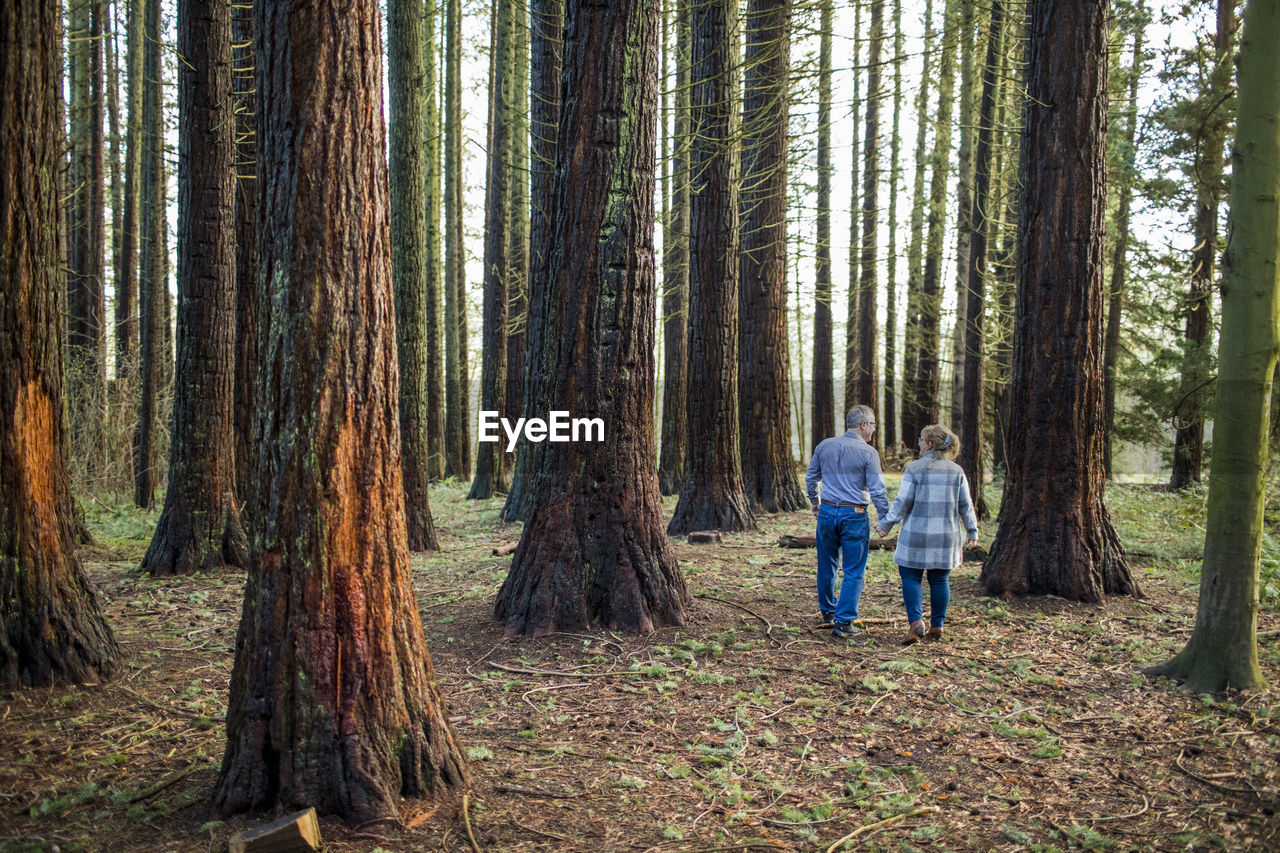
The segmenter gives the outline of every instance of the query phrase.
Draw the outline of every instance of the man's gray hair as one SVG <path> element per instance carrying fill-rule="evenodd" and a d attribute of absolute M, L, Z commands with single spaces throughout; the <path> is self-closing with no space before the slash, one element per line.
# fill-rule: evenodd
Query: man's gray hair
<path fill-rule="evenodd" d="M 875 418 L 873 409 L 867 405 L 856 405 L 847 412 L 846 419 L 846 429 L 855 429 L 864 422 Z"/>

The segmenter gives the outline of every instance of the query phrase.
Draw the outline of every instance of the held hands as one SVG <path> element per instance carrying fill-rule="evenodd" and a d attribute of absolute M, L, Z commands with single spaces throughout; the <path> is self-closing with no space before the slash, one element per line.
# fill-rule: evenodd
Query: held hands
<path fill-rule="evenodd" d="M 973 551 L 979 547 L 979 540 L 967 540 L 964 546 L 964 551 Z"/>
<path fill-rule="evenodd" d="M 888 535 L 888 530 L 879 523 L 876 523 L 873 528 L 875 533 L 878 538 L 886 538 Z"/>

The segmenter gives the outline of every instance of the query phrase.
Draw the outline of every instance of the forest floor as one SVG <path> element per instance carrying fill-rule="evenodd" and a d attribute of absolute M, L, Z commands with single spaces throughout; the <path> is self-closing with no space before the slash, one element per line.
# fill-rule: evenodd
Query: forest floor
<path fill-rule="evenodd" d="M 1204 496 L 1113 486 L 1109 503 L 1146 597 L 1090 606 L 1047 597 L 1006 602 L 981 596 L 975 562 L 955 572 L 946 640 L 903 648 L 900 592 L 889 552 L 872 552 L 864 601 L 865 633 L 839 642 L 817 623 L 813 551 L 778 548 L 779 535 L 811 533 L 809 513 L 763 517 L 759 532 L 727 536 L 719 546 L 675 545 L 693 598 L 687 625 L 638 638 L 599 631 L 511 641 L 492 618 L 493 601 L 511 559 L 492 550 L 517 539 L 520 527 L 498 523 L 499 501 L 467 502 L 461 488 L 444 483 L 431 494 L 443 552 L 414 556 L 416 586 L 428 641 L 456 732 L 472 761 L 477 784 L 466 800 L 405 802 L 405 829 L 377 834 L 322 820 L 327 851 L 576 851 L 887 850 L 1280 850 L 1280 613 L 1275 589 L 1264 592 L 1259 653 L 1271 688 L 1246 694 L 1192 695 L 1140 675 L 1141 668 L 1167 659 L 1187 642 L 1195 617 Z M 156 517 L 91 500 L 86 503 L 97 544 L 83 549 L 86 566 L 126 656 L 122 674 L 101 686 L 0 692 L 0 850 L 213 851 L 260 820 L 207 821 L 207 804 L 224 747 L 225 706 L 244 577 L 240 572 L 154 580 L 136 572 Z"/>

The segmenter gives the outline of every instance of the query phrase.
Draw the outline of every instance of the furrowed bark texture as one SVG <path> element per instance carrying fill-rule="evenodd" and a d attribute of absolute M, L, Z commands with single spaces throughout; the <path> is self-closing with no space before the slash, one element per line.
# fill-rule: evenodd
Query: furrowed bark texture
<path fill-rule="evenodd" d="M 1259 575 L 1267 485 L 1269 407 L 1280 341 L 1280 136 L 1276 131 L 1280 116 L 1280 55 L 1274 47 L 1280 40 L 1280 10 L 1275 3 L 1250 2 L 1245 6 L 1238 75 L 1237 133 L 1232 151 L 1233 173 L 1227 248 L 1223 264 L 1222 324 L 1213 459 L 1210 475 L 1204 559 L 1195 627 L 1186 648 L 1174 659 L 1150 672 L 1180 679 L 1191 692 L 1216 692 L 1227 688 L 1256 689 L 1265 685 L 1257 655 L 1257 614 L 1259 603 Z"/>
<path fill-rule="evenodd" d="M 444 150 L 444 224 L 445 408 L 445 474 L 465 481 L 470 478 L 471 462 L 467 368 L 468 334 L 466 316 L 465 256 L 463 241 L 461 63 L 461 0 L 445 0 L 445 39 Z"/>
<path fill-rule="evenodd" d="M 388 158 L 397 352 L 400 377 L 399 421 L 409 547 L 412 551 L 439 550 L 429 504 L 429 462 L 427 377 L 429 366 L 427 347 L 428 307 L 426 290 L 429 273 L 425 217 L 427 176 L 426 137 L 435 130 L 425 126 L 424 79 L 424 6 L 421 0 L 390 0 L 387 9 L 389 110 L 389 153 Z"/>
<path fill-rule="evenodd" d="M 170 359 L 170 351 L 166 344 L 167 309 L 169 296 L 167 286 L 167 228 L 165 220 L 166 173 L 163 160 L 164 140 L 162 101 L 161 22 L 158 2 L 146 2 L 143 38 L 144 46 L 142 112 L 144 131 L 142 166 L 141 226 L 139 241 L 139 263 L 140 365 L 138 415 L 133 442 L 134 502 L 140 508 L 152 508 L 157 484 L 158 430 L 160 395 L 171 371 L 164 362 Z"/>
<path fill-rule="evenodd" d="M 44 0 L 28 4 L 0 6 L 0 225 L 4 250 L 0 255 L 0 481 L 5 485 L 0 491 L 0 683 L 13 686 L 100 682 L 116 671 L 119 651 L 75 553 L 71 492 L 66 467 L 67 438 L 62 399 L 62 271 L 59 226 L 59 197 L 61 72 L 58 4 Z"/>
<path fill-rule="evenodd" d="M 496 1 L 493 6 L 493 31 L 491 49 L 486 198 L 485 204 L 484 281 L 480 410 L 506 415 L 507 326 L 509 318 L 510 241 L 508 237 L 511 197 L 511 117 L 514 94 L 512 86 L 514 6 Z M 483 500 L 507 491 L 505 476 L 505 442 L 495 441 L 477 443 L 475 474 L 467 498 Z"/>
<path fill-rule="evenodd" d="M 246 506 L 256 485 L 253 433 L 257 363 L 257 316 L 259 297 L 258 264 L 259 256 L 258 117 L 254 51 L 256 33 L 252 8 L 233 8 L 233 59 L 232 80 L 236 126 L 235 155 L 235 271 L 236 289 L 234 411 L 234 437 L 237 493 L 242 507 Z"/>
<path fill-rule="evenodd" d="M 237 500 L 233 424 L 233 384 L 235 369 L 234 127 L 231 81 L 232 33 L 230 4 L 181 0 L 178 7 L 179 92 L 179 175 L 177 364 L 168 480 L 164 507 L 141 568 L 155 575 L 185 574 L 229 566 L 246 567 L 248 545 Z"/>
<path fill-rule="evenodd" d="M 1022 203 L 1019 225 L 1018 310 L 1014 340 L 1012 406 L 1006 482 L 997 535 L 980 581 L 989 595 L 1055 594 L 1070 600 L 1100 602 L 1109 594 L 1138 594 L 1104 502 L 1102 407 L 1102 297 L 1106 90 L 1106 5 L 1098 0 L 1033 0 L 1028 9 L 1029 35 L 1021 165 Z"/>
<path fill-rule="evenodd" d="M 357 824 L 374 819 L 398 819 L 400 795 L 439 794 L 469 782 L 469 772 L 446 721 L 444 705 L 425 643 L 410 575 L 401 469 L 386 171 L 377 3 L 322 2 L 303 8 L 282 0 L 258 4 L 258 87 L 261 99 L 264 301 L 257 429 L 260 479 L 251 562 L 228 707 L 228 741 L 212 803 L 216 815 L 313 807 Z"/>
<path fill-rule="evenodd" d="M 821 0 L 820 19 L 820 59 L 818 108 L 816 245 L 815 268 L 815 301 L 813 327 L 813 353 L 812 370 L 813 388 L 810 444 L 803 456 L 809 455 L 819 442 L 831 436 L 836 428 L 834 385 L 833 325 L 831 305 L 832 293 L 831 232 L 831 190 L 833 169 L 831 163 L 831 94 L 833 23 L 832 0 Z"/>
<path fill-rule="evenodd" d="M 605 420 L 605 441 L 546 447 L 533 508 L 494 611 L 509 635 L 580 629 L 593 624 L 640 633 L 683 622 L 688 595 L 665 532 L 653 448 L 654 359 L 656 290 L 653 252 L 657 78 L 657 7 L 643 0 L 628 0 L 603 6 L 582 1 L 566 5 L 564 58 L 566 87 L 557 153 L 553 243 L 562 249 L 552 255 L 548 276 L 547 325 L 560 333 L 547 344 L 557 350 L 549 394 L 557 410 L 584 411 Z"/>
<path fill-rule="evenodd" d="M 425 202 L 426 254 L 425 302 L 426 306 L 426 390 L 425 423 L 427 450 L 427 475 L 432 482 L 443 480 L 445 445 L 445 379 L 443 373 L 442 335 L 443 329 L 444 247 L 442 227 L 443 196 L 441 112 L 439 92 L 440 66 L 437 44 L 437 22 L 441 19 L 440 4 L 433 2 L 424 8 L 424 71 L 425 105 L 424 109 L 426 174 Z"/>
<path fill-rule="evenodd" d="M 548 396 L 549 378 L 554 369 L 555 348 L 549 345 L 546 321 L 548 292 L 547 275 L 551 256 L 555 248 L 551 216 L 554 199 L 554 176 L 559 116 L 563 26 L 563 0 L 535 0 L 530 5 L 531 74 L 530 115 L 531 141 L 530 178 L 530 223 L 528 294 L 526 329 L 528 352 L 523 372 L 522 413 L 525 417 L 545 417 L 552 407 Z M 527 520 L 531 509 L 545 443 L 527 442 L 520 448 L 512 478 L 511 488 L 501 514 L 504 520 Z"/>
<path fill-rule="evenodd" d="M 791 449 L 787 305 L 787 125 L 789 109 L 788 77 L 790 69 L 791 0 L 753 0 L 747 11 L 744 94 L 743 184 L 741 194 L 743 230 L 739 264 L 739 307 L 740 339 L 738 358 L 740 444 L 744 487 L 753 508 L 768 512 L 795 511 L 809 506 L 800 486 Z"/>
<path fill-rule="evenodd" d="M 986 58 L 983 66 L 977 135 L 974 156 L 974 184 L 971 198 L 972 210 L 964 219 L 970 229 L 967 254 L 968 265 L 966 285 L 960 294 L 966 302 L 962 332 L 966 354 L 962 363 L 964 377 L 959 386 L 962 396 L 960 424 L 961 448 L 958 461 L 964 470 L 970 486 L 972 504 L 979 519 L 986 520 L 990 514 L 985 500 L 983 454 L 985 414 L 985 364 L 984 325 L 988 247 L 994 220 L 990 190 L 993 155 L 993 142 L 998 63 L 1003 47 L 1004 13 L 1003 0 L 993 0 L 990 16 Z"/>
<path fill-rule="evenodd" d="M 691 208 L 691 263 L 689 335 L 689 378 L 690 391 L 699 395 L 699 405 L 688 407 L 689 442 L 686 463 L 686 481 L 667 531 L 673 535 L 701 530 L 738 531 L 757 527 L 744 488 L 740 462 L 737 408 L 738 287 L 736 257 L 738 234 L 734 139 L 735 129 L 730 0 L 696 3 L 691 11 L 691 121 L 690 178 Z"/>
<path fill-rule="evenodd" d="M 669 96 L 674 102 L 674 125 L 671 143 L 667 218 L 664 224 L 663 293 L 662 309 L 663 361 L 661 446 L 659 460 L 659 484 L 663 495 L 678 494 L 684 483 L 688 420 L 686 409 L 688 398 L 688 374 L 689 236 L 688 134 L 689 98 L 688 90 L 689 0 L 677 0 L 675 6 L 674 39 L 668 42 L 668 51 L 674 50 L 676 89 Z"/>
<path fill-rule="evenodd" d="M 881 65 L 883 34 L 883 0 L 874 0 L 871 5 L 867 68 L 867 95 L 864 118 L 862 213 L 862 231 L 859 257 L 858 302 L 858 355 L 854 386 L 858 401 L 877 408 L 879 395 L 879 369 L 877 343 L 879 325 L 876 268 L 878 263 L 879 185 L 882 177 L 879 164 L 879 132 L 882 70 Z M 878 449 L 883 449 L 882 433 L 877 431 L 871 442 Z"/>

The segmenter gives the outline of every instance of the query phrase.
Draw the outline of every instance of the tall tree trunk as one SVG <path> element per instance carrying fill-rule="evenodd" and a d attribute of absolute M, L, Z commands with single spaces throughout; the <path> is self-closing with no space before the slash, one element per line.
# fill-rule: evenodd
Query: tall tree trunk
<path fill-rule="evenodd" d="M 861 56 L 862 38 L 862 4 L 856 3 L 853 39 L 852 126 L 848 272 L 847 308 L 843 398 L 843 412 L 859 404 L 874 405 L 874 401 L 861 400 L 858 396 L 857 377 L 859 373 L 859 336 L 862 326 L 859 314 L 859 281 L 858 266 L 859 224 L 862 207 L 859 171 L 862 161 L 859 121 L 864 102 L 860 89 L 863 68 Z"/>
<path fill-rule="evenodd" d="M 1280 141 L 1276 131 L 1280 108 L 1280 9 L 1275 3 L 1250 2 L 1245 5 L 1238 73 L 1237 132 L 1232 151 L 1233 170 L 1227 248 L 1223 262 L 1222 319 L 1213 462 L 1210 474 L 1205 549 L 1195 627 L 1186 647 L 1171 661 L 1148 672 L 1184 681 L 1187 691 L 1215 693 L 1225 689 L 1257 689 L 1265 685 L 1257 658 L 1257 617 L 1268 460 L 1268 413 L 1280 339 L 1275 319 L 1280 301 Z"/>
<path fill-rule="evenodd" d="M 1053 594 L 1075 601 L 1101 601 L 1109 594 L 1138 594 L 1105 504 L 1102 468 L 1102 356 L 1103 240 L 1107 59 L 1106 4 L 1097 0 L 1033 0 L 1026 11 L 1029 31 L 1021 167 L 1022 200 L 1019 220 L 1018 292 L 1008 469 L 997 535 L 979 581 L 990 595 Z"/>
<path fill-rule="evenodd" d="M 253 427 L 257 365 L 259 283 L 258 275 L 260 222 L 258 175 L 258 101 L 255 83 L 255 52 L 256 34 L 253 9 L 233 4 L 232 15 L 233 67 L 232 72 L 235 118 L 235 275 L 236 297 L 235 338 L 235 379 L 233 385 L 233 426 L 237 491 L 242 507 L 247 506 L 257 486 L 253 445 Z"/>
<path fill-rule="evenodd" d="M 165 346 L 168 298 L 167 283 L 167 243 L 165 219 L 166 173 L 163 159 L 164 144 L 160 8 L 160 0 L 145 0 L 142 122 L 143 126 L 141 224 L 139 243 L 140 370 L 139 409 L 133 444 L 134 481 L 134 502 L 139 508 L 151 509 L 158 480 L 157 463 L 160 392 L 165 380 L 170 352 Z"/>
<path fill-rule="evenodd" d="M 494 609 L 509 635 L 581 629 L 594 624 L 644 634 L 664 625 L 682 624 L 689 597 L 665 532 L 653 450 L 655 271 L 653 265 L 654 165 L 657 29 L 656 5 L 645 0 L 600 4 L 580 0 L 567 4 L 564 56 L 566 86 L 556 165 L 553 244 L 563 249 L 552 256 L 548 273 L 547 326 L 559 332 L 549 344 L 558 350 L 548 392 L 556 410 L 589 411 L 606 422 L 605 442 L 547 446 L 530 516 Z"/>
<path fill-rule="evenodd" d="M 992 174 L 995 108 L 998 84 L 998 67 L 1003 50 L 1004 14 L 1003 0 L 993 0 L 990 13 L 986 59 L 982 69 L 982 89 L 979 103 L 971 213 L 965 218 L 972 230 L 969 240 L 969 264 L 967 286 L 964 293 L 966 304 L 963 340 L 966 353 L 963 363 L 961 449 L 958 461 L 964 470 L 971 489 L 971 501 L 979 520 L 990 518 L 984 494 L 985 372 L 985 350 L 984 331 L 988 246 L 996 212 L 990 187 Z"/>
<path fill-rule="evenodd" d="M 999 143 L 995 147 L 997 165 L 993 170 L 999 177 L 999 188 L 994 197 L 1004 199 L 999 208 L 998 227 L 999 239 L 991 241 L 992 262 L 988 266 L 994 271 L 990 281 L 997 287 L 993 317 L 1000 332 L 993 336 L 995 343 L 991 361 L 996 386 L 993 395 L 993 468 L 1005 472 L 1008 467 L 1007 447 L 1011 414 L 1012 351 L 1016 286 L 1016 245 L 1018 192 L 1013 191 L 1017 184 L 1019 167 L 1019 149 L 1008 140 L 1021 138 L 1020 105 L 1012 102 L 1021 98 L 1022 84 L 1011 48 L 1006 48 L 1001 55 L 995 127 L 999 129 Z M 1023 34 L 1025 20 L 1010 29 L 1010 45 Z"/>
<path fill-rule="evenodd" d="M 424 69 L 426 182 L 425 187 L 426 271 L 425 292 L 426 314 L 425 345 L 425 394 L 426 470 L 430 481 L 439 481 L 445 477 L 445 384 L 441 335 L 443 322 L 444 252 L 441 220 L 443 209 L 442 186 L 442 142 L 439 52 L 437 48 L 437 22 L 440 17 L 440 5 L 434 2 L 426 7 L 424 15 Z"/>
<path fill-rule="evenodd" d="M 659 462 L 659 486 L 663 495 L 678 494 L 684 482 L 687 441 L 687 419 L 688 359 L 687 344 L 689 293 L 689 181 L 688 164 L 689 66 L 689 0 L 675 0 L 674 43 L 675 91 L 672 95 L 674 102 L 674 124 L 671 146 L 668 217 L 664 225 L 662 326 L 663 340 L 663 360 L 661 448 Z M 663 133 L 668 125 L 664 119 Z"/>
<path fill-rule="evenodd" d="M 121 155 L 123 143 L 120 126 L 119 21 L 117 12 L 113 13 L 111 0 L 103 0 L 104 30 L 103 41 L 106 82 L 105 96 L 108 134 L 108 150 L 109 196 L 111 211 L 111 260 L 114 310 L 111 321 L 114 327 L 112 339 L 118 334 L 119 304 L 121 292 L 120 284 L 123 278 L 123 164 Z M 116 363 L 114 379 L 121 378 L 120 366 Z M 102 319 L 104 330 L 109 318 L 105 313 Z M 114 399 L 108 398 L 107 405 L 114 403 Z"/>
<path fill-rule="evenodd" d="M 938 76 L 939 99 L 934 127 L 935 133 L 932 154 L 924 264 L 919 300 L 919 345 L 913 393 L 916 417 L 912 435 L 918 435 L 925 426 L 937 422 L 940 416 L 940 329 L 942 300 L 941 283 L 946 224 L 947 186 L 949 177 L 955 80 L 955 62 L 959 6 L 966 0 L 947 0 L 942 37 L 942 48 Z"/>
<path fill-rule="evenodd" d="M 211 806 L 216 815 L 312 807 L 354 823 L 399 818 L 400 795 L 438 794 L 470 782 L 464 758 L 453 737 L 424 638 L 410 574 L 401 468 L 390 246 L 377 2 L 321 2 L 300 8 L 287 0 L 265 0 L 258 5 L 258 88 L 262 113 L 261 166 L 265 298 L 257 428 L 261 488 L 255 501 L 253 550 L 227 713 L 227 745 Z"/>
<path fill-rule="evenodd" d="M 154 575 L 186 574 L 228 566 L 247 567 L 248 547 L 236 494 L 232 388 L 235 372 L 234 123 L 232 93 L 232 32 L 230 4 L 179 0 L 177 11 L 179 98 L 179 175 L 177 363 L 166 497 L 156 530 L 141 566 Z"/>
<path fill-rule="evenodd" d="M 71 65 L 72 181 L 73 214 L 70 218 L 68 296 L 68 407 L 72 418 L 74 458 L 82 462 L 84 475 L 97 475 L 105 456 L 103 414 L 106 396 L 105 345 L 106 338 L 105 269 L 104 90 L 102 0 L 78 0 L 71 5 L 72 32 Z"/>
<path fill-rule="evenodd" d="M 127 110 L 125 152 L 125 172 L 120 262 L 115 279 L 116 301 L 115 328 L 117 377 L 127 391 L 121 396 L 126 405 L 132 402 L 137 391 L 139 323 L 138 319 L 139 285 L 138 231 L 140 215 L 141 173 L 143 138 L 142 95 L 144 89 L 143 70 L 143 24 L 145 0 L 123 0 L 127 5 L 127 28 L 128 36 L 126 86 L 127 92 Z"/>
<path fill-rule="evenodd" d="M 554 174 L 559 116 L 563 29 L 563 0 L 534 0 L 530 7 L 530 53 L 531 57 L 530 120 L 531 149 L 529 161 L 530 177 L 528 287 L 526 330 L 527 354 L 523 355 L 521 413 L 525 417 L 544 417 L 552 409 L 548 391 L 557 352 L 546 324 L 548 291 L 547 276 L 551 255 L 554 249 L 551 214 L 554 201 Z M 505 520 L 527 520 L 531 511 L 545 443 L 529 442 L 519 448 L 509 494 L 500 515 Z"/>
<path fill-rule="evenodd" d="M 1230 112 L 1233 62 L 1233 31 L 1235 23 L 1236 0 L 1218 0 L 1214 64 L 1204 99 L 1211 105 L 1211 111 L 1200 124 L 1201 134 L 1196 147 L 1196 212 L 1193 230 L 1195 247 L 1191 261 L 1190 291 L 1187 299 L 1182 369 L 1177 402 L 1173 414 L 1176 432 L 1170 487 L 1178 490 L 1199 481 L 1202 475 L 1206 386 L 1210 383 L 1209 356 L 1210 311 L 1219 233 L 1219 201 L 1223 194 L 1224 147 Z"/>
<path fill-rule="evenodd" d="M 445 388 L 445 475 L 464 480 L 470 479 L 471 458 L 469 401 L 467 303 L 465 279 L 465 252 L 463 232 L 462 157 L 461 0 L 444 0 L 446 13 L 444 122 L 444 234 Z"/>
<path fill-rule="evenodd" d="M 935 48 L 933 0 L 925 0 L 922 68 L 916 103 L 916 130 L 910 235 L 907 254 L 908 277 L 907 308 L 904 329 L 904 364 L 902 376 L 902 423 L 903 443 L 911 447 L 918 435 L 922 416 L 916 390 L 916 382 L 921 342 L 921 311 L 923 275 L 925 200 L 925 178 L 929 161 L 926 151 L 929 116 L 928 81 L 932 79 L 932 53 Z"/>
<path fill-rule="evenodd" d="M 507 324 L 509 320 L 510 228 L 512 127 L 514 48 L 513 34 L 515 5 L 494 0 L 491 48 L 490 92 L 484 260 L 484 296 L 482 346 L 481 412 L 494 412 L 506 417 Z M 476 470 L 467 499 L 486 499 L 507 491 L 504 457 L 505 442 L 497 440 L 478 443 Z"/>
<path fill-rule="evenodd" d="M 818 87 L 817 191 L 815 267 L 815 301 L 813 327 L 813 357 L 812 368 L 813 396 L 809 452 L 836 429 L 834 390 L 833 322 L 832 318 L 831 205 L 832 168 L 831 161 L 831 94 L 833 23 L 833 0 L 820 0 L 820 63 Z"/>
<path fill-rule="evenodd" d="M 879 193 L 880 169 L 879 126 L 882 70 L 881 63 L 883 36 L 883 0 L 872 0 L 868 49 L 863 176 L 861 249 L 858 291 L 858 357 L 855 384 L 857 400 L 878 408 L 879 390 L 877 332 L 879 326 L 876 269 L 878 263 Z M 883 449 L 882 435 L 877 431 L 871 442 L 879 451 Z"/>
<path fill-rule="evenodd" d="M 530 134 L 530 36 L 526 12 L 527 6 L 522 3 L 514 11 L 515 17 L 512 30 L 513 50 L 510 115 L 510 222 L 507 234 L 509 242 L 507 357 L 505 404 L 507 417 L 514 419 L 524 415 L 523 396 L 526 363 L 530 224 L 530 191 L 529 186 Z M 512 456 L 504 455 L 504 464 L 510 469 Z M 528 445 L 518 447 L 517 455 L 524 453 Z"/>
<path fill-rule="evenodd" d="M 791 0 L 752 0 L 747 10 L 745 55 L 741 206 L 743 230 L 739 264 L 739 336 L 738 363 L 740 451 L 745 491 L 753 509 L 769 512 L 804 510 L 809 506 L 798 480 L 791 445 L 791 421 L 788 381 L 790 369 L 787 328 L 787 137 L 788 130 L 791 18 Z"/>
<path fill-rule="evenodd" d="M 978 24 L 977 26 L 974 0 L 961 0 L 959 28 L 960 76 L 958 103 L 959 144 L 957 154 L 957 184 L 956 289 L 957 297 L 956 316 L 952 337 L 952 376 L 950 414 L 950 425 L 959 434 L 963 428 L 962 404 L 965 398 L 964 385 L 967 375 L 965 370 L 968 300 L 966 296 L 971 268 L 970 258 L 973 223 L 969 220 L 973 202 L 975 126 L 975 96 L 974 67 Z"/>
<path fill-rule="evenodd" d="M 890 152 L 886 294 L 885 354 L 884 375 L 884 401 L 880 416 L 884 446 L 892 451 L 896 450 L 899 444 L 898 416 L 900 405 L 897 365 L 898 350 L 897 339 L 899 318 L 898 305 L 898 205 L 901 146 L 900 122 L 903 103 L 902 96 L 902 68 L 904 57 L 904 36 L 902 26 L 902 0 L 893 0 L 894 55 L 893 64 L 893 108 Z"/>
<path fill-rule="evenodd" d="M 1124 300 L 1132 199 L 1135 179 L 1136 157 L 1135 143 L 1138 119 L 1138 95 L 1143 65 L 1142 57 L 1146 12 L 1142 2 L 1137 7 L 1133 47 L 1133 63 L 1130 70 L 1122 166 L 1117 173 L 1119 201 L 1115 227 L 1116 231 L 1108 295 L 1108 307 L 1104 346 L 1105 382 L 1104 413 L 1104 430 L 1106 438 L 1104 453 L 1104 472 L 1108 479 L 1113 479 L 1112 456 L 1120 349 L 1120 337 Z"/>
<path fill-rule="evenodd" d="M 691 94 L 690 127 L 691 260 L 689 327 L 689 387 L 698 389 L 700 404 L 688 407 L 688 449 L 685 484 L 667 530 L 670 536 L 700 530 L 754 530 L 756 525 L 744 488 L 739 450 L 737 405 L 738 289 L 736 258 L 739 225 L 736 186 L 734 139 L 736 135 L 733 50 L 734 0 L 708 0 L 691 8 Z"/>
<path fill-rule="evenodd" d="M 62 399 L 62 274 L 59 181 L 62 147 L 62 71 L 58 4 L 49 0 L 0 6 L 0 230 L 6 251 L 0 254 L 0 476 L 5 486 L 0 491 L 0 682 L 8 686 L 99 682 L 116 672 L 120 653 L 75 553 L 72 499 L 66 465 L 67 438 Z"/>
<path fill-rule="evenodd" d="M 396 321 L 395 329 L 400 380 L 399 419 L 409 547 L 412 551 L 438 550 L 429 504 L 429 461 L 427 378 L 429 367 L 427 355 L 428 304 L 427 283 L 429 278 L 426 216 L 427 160 L 426 137 L 435 130 L 426 125 L 424 42 L 424 16 L 428 14 L 422 0 L 390 0 L 387 11 L 389 114 L 389 150 L 388 159 L 393 285 Z"/>

